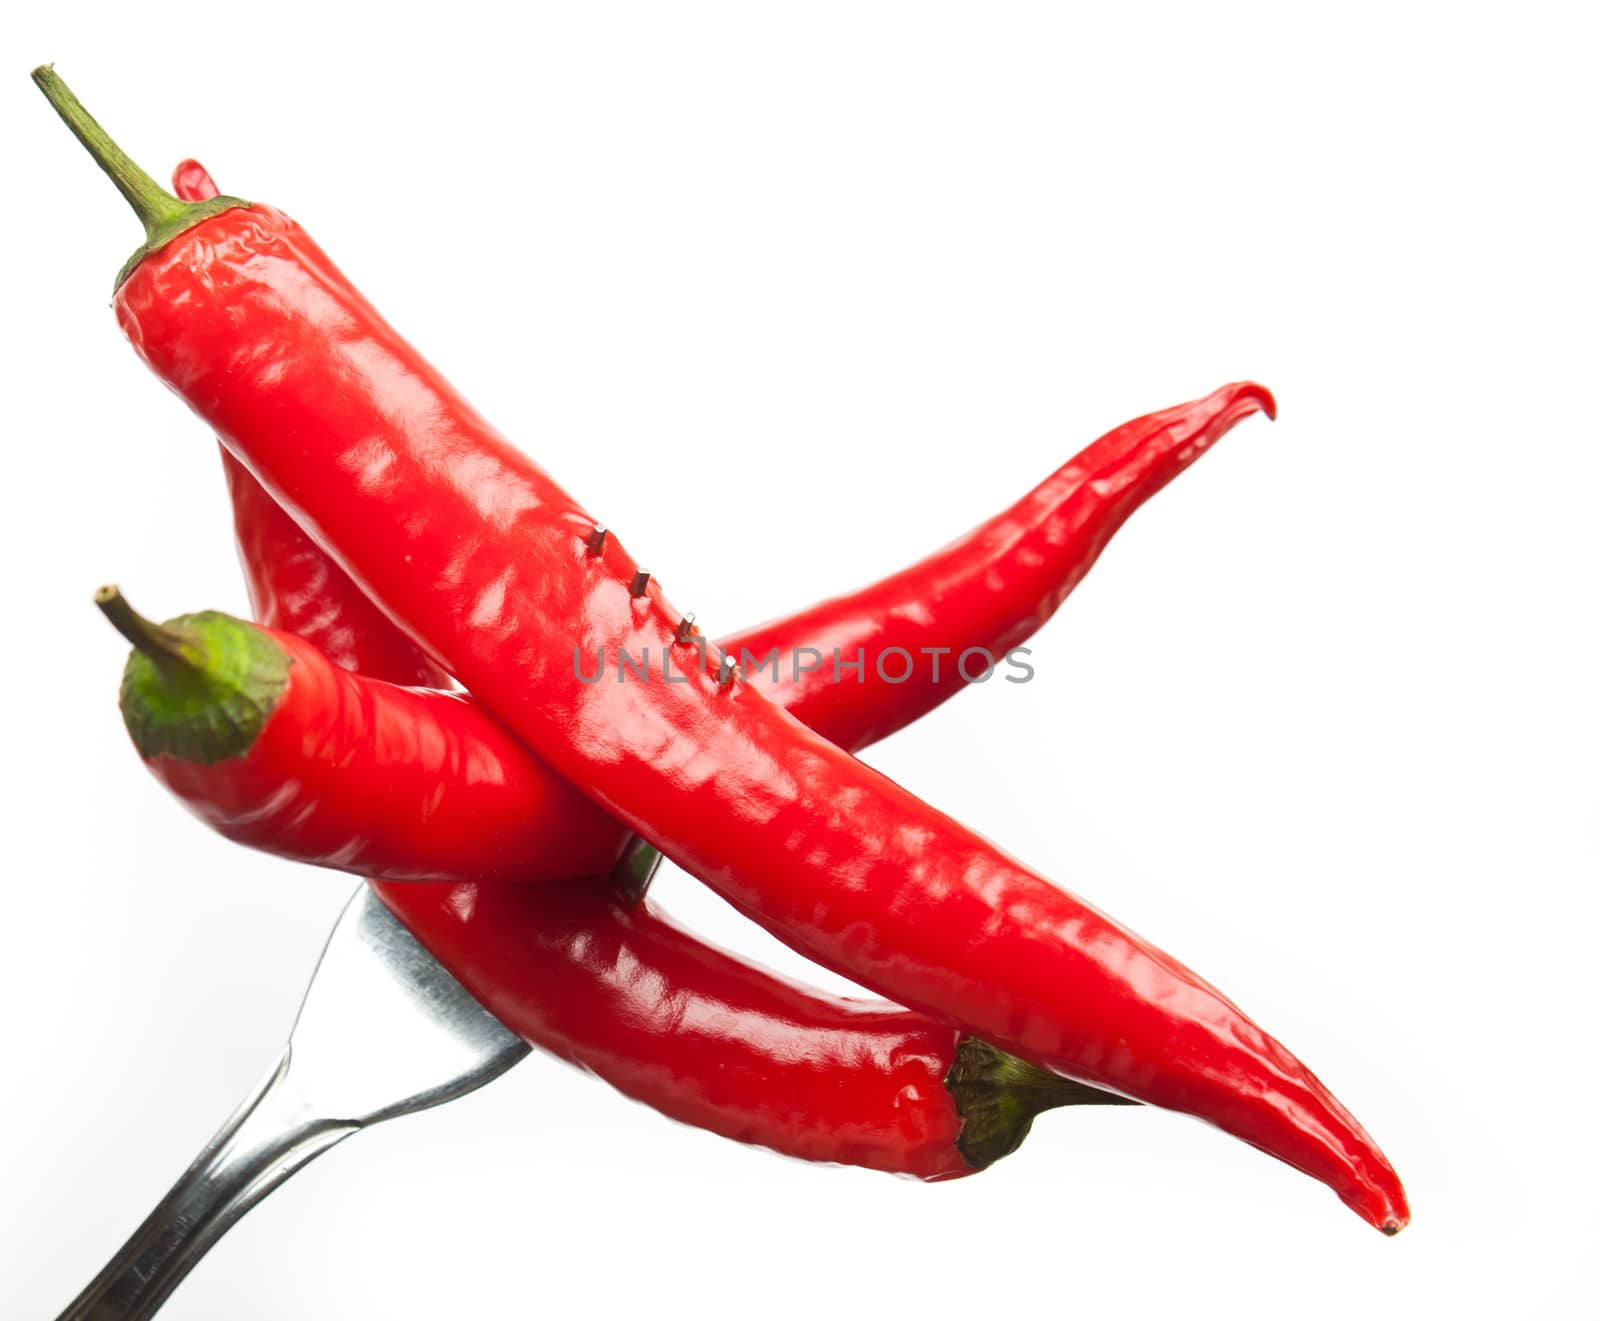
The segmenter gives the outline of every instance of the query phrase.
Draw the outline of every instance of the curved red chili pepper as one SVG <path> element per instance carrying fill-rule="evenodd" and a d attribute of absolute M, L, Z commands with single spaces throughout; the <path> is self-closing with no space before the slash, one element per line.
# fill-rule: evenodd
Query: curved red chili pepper
<path fill-rule="evenodd" d="M 384 902 L 498 1019 L 530 1041 L 597 1074 L 624 1093 L 686 1123 L 803 1159 L 851 1164 L 933 1180 L 969 1174 L 1016 1148 L 1038 1110 L 1069 1104 L 1116 1104 L 1120 1099 L 1035 1069 L 921 1014 L 883 1003 L 841 998 L 790 983 L 709 946 L 644 905 L 629 906 L 596 877 L 538 885 L 374 885 Z"/>
<path fill-rule="evenodd" d="M 1079 1080 L 1203 1117 L 1324 1181 L 1371 1223 L 1395 1233 L 1409 1216 L 1398 1178 L 1366 1133 L 1305 1067 L 1208 984 L 1181 964 L 817 736 L 724 668 L 679 682 L 580 684 L 573 673 L 573 649 L 682 655 L 681 616 L 612 539 L 596 547 L 594 518 L 493 430 L 375 312 L 294 222 L 272 207 L 176 203 L 115 149 L 49 71 L 34 75 L 63 117 L 122 187 L 150 234 L 114 297 L 119 322 L 149 366 L 199 412 L 287 510 L 442 667 L 457 676 L 560 773 L 793 947 L 885 994 L 956 1023 Z"/>
<path fill-rule="evenodd" d="M 595 809 L 491 721 L 452 698 L 421 697 L 347 685 L 352 693 L 336 707 L 340 737 L 274 738 L 248 756 L 211 771 L 160 757 L 150 766 L 197 814 L 229 838 L 301 861 L 397 879 L 546 880 L 611 866 L 628 832 L 608 819 L 600 828 Z M 1029 637 L 1054 613 L 1128 515 L 1257 405 L 1259 388 L 1236 384 L 1203 399 L 1133 420 L 1093 443 L 1009 508 L 933 555 L 879 583 L 739 634 L 721 644 L 724 650 L 792 661 L 803 646 L 824 657 L 896 651 L 920 662 L 908 682 L 890 682 L 873 666 L 856 682 L 832 683 L 828 665 L 772 683 L 771 696 L 831 741 L 854 750 L 895 731 L 965 686 L 956 667 L 968 647 L 999 656 Z M 241 558 L 258 620 L 311 643 L 346 669 L 406 684 L 427 684 L 432 666 L 224 449 Z M 201 164 L 186 159 L 174 172 L 174 189 L 186 200 L 207 200 L 218 192 Z M 318 694 L 302 714 L 283 718 L 277 728 L 318 728 L 330 718 Z M 308 661 L 308 680 L 327 687 L 338 680 L 318 673 Z M 592 850 L 577 843 L 586 827 L 596 831 Z"/>
<path fill-rule="evenodd" d="M 1204 398 L 1134 419 L 1103 435 L 1014 504 L 938 552 L 863 591 L 824 601 L 779 622 L 738 633 L 721 644 L 725 652 L 746 662 L 779 652 L 791 682 L 796 645 L 802 642 L 827 659 L 822 671 L 831 681 L 810 684 L 792 701 L 767 688 L 795 718 L 848 751 L 860 751 L 942 702 L 983 671 L 988 659 L 1005 657 L 1048 621 L 1097 560 L 1102 550 L 1131 514 L 1245 418 L 1258 411 L 1275 414 L 1271 393 L 1250 382 L 1225 385 Z M 834 657 L 866 661 L 863 681 L 835 682 Z"/>
<path fill-rule="evenodd" d="M 320 657 L 305 660 L 305 682 L 320 689 L 299 714 L 288 710 L 268 728 L 317 730 L 311 738 L 278 733 L 245 756 L 211 769 L 158 757 L 150 766 L 200 817 L 231 839 L 300 861 L 396 879 L 542 880 L 607 869 L 616 859 L 628 832 L 601 814 L 461 695 L 394 693 L 322 673 Z M 962 687 L 956 660 L 968 646 L 999 655 L 1035 632 L 1079 581 L 1127 514 L 1212 444 L 1255 402 L 1255 387 L 1231 385 L 1204 399 L 1131 421 L 1092 444 L 1021 500 L 941 551 L 878 584 L 737 635 L 722 646 L 792 658 L 801 645 L 831 657 L 832 649 L 947 653 L 941 683 L 924 664 L 922 677 L 901 685 L 864 671 L 861 683 L 832 683 L 825 668 L 786 677 L 772 695 L 832 741 L 858 748 L 919 716 Z M 427 683 L 431 665 L 224 450 L 241 556 L 257 618 L 316 647 L 343 668 L 405 684 Z M 174 171 L 179 193 L 202 201 L 218 191 L 203 167 L 190 159 Z M 341 701 L 327 704 L 325 694 L 343 688 Z"/>
<path fill-rule="evenodd" d="M 279 630 L 262 630 L 287 658 L 281 685 L 260 699 L 268 712 L 245 739 L 237 722 L 222 722 L 178 750 L 141 746 L 147 768 L 199 817 L 229 839 L 301 862 L 402 881 L 476 880 L 534 882 L 609 872 L 629 838 L 628 830 L 528 753 L 516 738 L 464 694 L 389 684 L 342 668 L 304 640 Z M 395 654 L 397 649 L 352 637 L 351 655 Z"/>

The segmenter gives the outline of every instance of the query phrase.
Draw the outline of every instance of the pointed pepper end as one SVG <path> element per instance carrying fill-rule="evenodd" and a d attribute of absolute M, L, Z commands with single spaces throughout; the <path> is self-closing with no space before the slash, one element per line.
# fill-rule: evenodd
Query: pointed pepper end
<path fill-rule="evenodd" d="M 219 195 L 219 189 L 204 166 L 192 158 L 185 158 L 175 167 L 172 177 L 172 191 L 184 202 L 200 202 L 212 199 Z"/>
<path fill-rule="evenodd" d="M 1409 1205 L 1404 1189 L 1392 1168 L 1384 1160 L 1380 1170 L 1355 1185 L 1340 1192 L 1341 1199 L 1351 1210 L 1386 1236 L 1393 1237 L 1408 1225 L 1411 1219 Z"/>
<path fill-rule="evenodd" d="M 1239 402 L 1247 405 L 1247 411 L 1260 411 L 1270 420 L 1277 420 L 1277 404 L 1274 396 L 1268 388 L 1255 382 L 1245 381 L 1228 388 L 1236 393 L 1236 398 Z"/>

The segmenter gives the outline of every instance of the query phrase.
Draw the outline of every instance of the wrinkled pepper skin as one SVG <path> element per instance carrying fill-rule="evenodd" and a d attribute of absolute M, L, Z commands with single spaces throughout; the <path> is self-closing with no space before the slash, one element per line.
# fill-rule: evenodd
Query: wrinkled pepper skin
<path fill-rule="evenodd" d="M 859 1165 L 934 1181 L 973 1172 L 955 1145 L 962 1125 L 944 1080 L 954 1061 L 959 1033 L 944 1024 L 896 1006 L 835 997 L 797 986 L 707 945 L 642 905 L 629 907 L 599 878 L 587 877 L 535 886 L 375 884 L 385 903 L 497 1018 L 530 1042 L 597 1074 L 620 1091 L 686 1123 L 803 1159 Z"/>
<path fill-rule="evenodd" d="M 381 318 L 292 219 L 259 203 L 208 217 L 137 263 L 113 301 L 122 329 L 152 370 L 187 400 L 280 503 L 440 666 L 459 679 L 556 770 L 675 861 L 801 952 L 877 991 L 1089 1084 L 1204 1118 L 1326 1183 L 1371 1224 L 1395 1233 L 1409 1217 L 1399 1179 L 1368 1136 L 1311 1072 L 1211 986 L 1172 958 L 805 728 L 754 687 L 687 665 L 687 682 L 580 683 L 574 651 L 685 656 L 681 614 L 612 537 L 593 554 L 594 518 L 495 431 Z"/>

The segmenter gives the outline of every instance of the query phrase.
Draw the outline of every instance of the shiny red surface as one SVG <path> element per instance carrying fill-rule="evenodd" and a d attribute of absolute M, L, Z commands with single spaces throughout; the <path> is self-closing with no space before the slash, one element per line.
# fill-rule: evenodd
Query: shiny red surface
<path fill-rule="evenodd" d="M 450 682 L 406 635 L 393 628 L 379 610 L 295 524 L 238 461 L 224 447 L 222 459 L 234 515 L 236 535 L 255 620 L 310 642 L 339 667 L 394 684 L 446 688 Z"/>
<path fill-rule="evenodd" d="M 338 666 L 390 683 L 445 688 L 450 682 L 403 633 L 392 627 L 376 606 L 293 522 L 224 446 L 221 455 L 233 510 L 237 543 L 256 621 L 293 634 L 312 644 Z M 175 194 L 184 201 L 203 201 L 219 195 L 217 186 L 201 163 L 188 158 L 176 167 L 172 181 Z"/>
<path fill-rule="evenodd" d="M 599 557 L 585 548 L 595 520 L 540 469 L 503 439 L 373 310 L 292 219 L 261 204 L 208 218 L 141 263 L 115 295 L 122 327 L 151 368 L 205 418 L 258 479 L 396 622 L 566 778 L 793 947 L 873 988 L 1083 1081 L 1205 1118 L 1327 1183 L 1372 1224 L 1397 1229 L 1408 1217 L 1399 1179 L 1358 1124 L 1304 1066 L 1207 983 L 1175 960 L 808 730 L 754 687 L 690 669 L 687 683 L 579 683 L 573 652 L 685 654 L 674 635 L 681 618 L 655 581 L 637 598 L 629 590 L 638 568 L 614 536 Z M 1266 391 L 1240 386 L 1240 404 L 1266 405 Z"/>
<path fill-rule="evenodd" d="M 402 687 L 349 672 L 292 634 L 273 631 L 271 637 L 292 657 L 287 686 L 247 754 L 206 765 L 163 754 L 145 763 L 198 816 L 229 839 L 299 861 L 400 880 L 449 880 L 531 881 L 607 872 L 628 838 L 627 830 L 526 751 L 517 739 L 465 695 L 433 689 Z"/>
<path fill-rule="evenodd" d="M 894 1005 L 835 997 L 795 985 L 702 942 L 645 906 L 627 908 L 601 878 L 585 877 L 535 886 L 375 884 L 382 899 L 500 1020 L 530 1041 L 593 1072 L 625 1093 L 683 1122 L 793 1156 L 938 1179 L 972 1173 L 954 1143 L 961 1125 L 945 1082 L 959 1037 L 948 1025 Z"/>

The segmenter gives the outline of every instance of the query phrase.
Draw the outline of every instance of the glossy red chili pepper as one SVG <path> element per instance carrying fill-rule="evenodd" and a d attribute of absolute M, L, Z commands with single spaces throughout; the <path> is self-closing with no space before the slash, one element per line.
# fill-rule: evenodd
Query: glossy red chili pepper
<path fill-rule="evenodd" d="M 270 207 L 177 202 L 128 162 L 46 69 L 39 84 L 145 220 L 148 238 L 114 297 L 119 322 L 149 366 L 199 412 L 264 485 L 385 611 L 561 774 L 793 947 L 873 988 L 1082 1081 L 1205 1118 L 1327 1183 L 1370 1223 L 1395 1233 L 1409 1217 L 1398 1179 L 1369 1136 L 1305 1067 L 1202 978 L 810 731 L 724 666 L 715 674 L 687 667 L 687 682 L 581 683 L 574 672 L 574 650 L 684 656 L 683 617 L 584 509 L 494 431 L 371 308 L 291 219 Z"/>
<path fill-rule="evenodd" d="M 956 666 L 969 647 L 998 657 L 1027 638 L 1054 613 L 1129 514 L 1220 438 L 1261 397 L 1257 387 L 1235 384 L 1201 400 L 1135 419 L 1094 442 L 1019 501 L 942 550 L 882 582 L 736 635 L 722 649 L 785 661 L 784 681 L 771 683 L 771 696 L 834 743 L 856 750 L 914 720 L 965 685 Z M 508 748 L 501 726 L 450 702 L 368 688 L 363 698 L 339 704 L 340 738 L 279 739 L 248 763 L 221 774 L 157 757 L 150 765 L 202 818 L 233 839 L 303 861 L 399 879 L 546 879 L 609 866 L 620 850 L 624 831 L 610 822 L 588 854 L 576 857 L 570 840 L 594 814 L 574 807 L 574 791 L 519 745 Z M 258 620 L 317 646 L 343 668 L 401 683 L 428 683 L 431 665 L 224 449 L 241 558 Z M 874 666 L 854 682 L 834 682 L 831 657 L 895 652 L 924 661 L 911 681 L 892 683 Z M 186 200 L 208 200 L 218 189 L 200 163 L 188 159 L 174 170 L 174 189 Z M 373 820 L 372 774 L 381 774 L 392 831 Z M 804 647 L 827 663 L 796 674 L 792 662 Z M 395 738 L 397 728 L 416 731 L 410 741 Z"/>
<path fill-rule="evenodd" d="M 530 1041 L 597 1074 L 623 1092 L 683 1122 L 804 1159 L 852 1164 L 934 1180 L 969 1174 L 1016 1149 L 1037 1112 L 1058 1105 L 1119 1103 L 1120 1099 L 1038 1069 L 920 1014 L 891 1005 L 831 996 L 785 981 L 702 942 L 643 905 L 629 906 L 596 877 L 533 886 L 376 884 L 383 901 L 498 1019 Z"/>
<path fill-rule="evenodd" d="M 163 755 L 150 766 L 201 818 L 232 839 L 301 861 L 398 879 L 547 879 L 607 868 L 617 859 L 626 832 L 608 819 L 601 828 L 593 807 L 461 697 L 394 693 L 327 674 L 321 658 L 308 657 L 261 745 L 214 768 Z M 722 647 L 791 661 L 805 647 L 817 658 L 898 651 L 907 659 L 933 656 L 910 681 L 898 684 L 863 668 L 859 682 L 834 683 L 828 664 L 773 684 L 772 695 L 832 741 L 855 749 L 902 726 L 964 686 L 957 664 L 969 647 L 996 656 L 1026 639 L 1054 612 L 1129 513 L 1197 457 L 1242 415 L 1241 399 L 1255 399 L 1255 387 L 1229 386 L 1203 400 L 1132 421 L 1095 442 L 1013 506 L 936 554 L 878 584 L 737 635 Z M 345 669 L 403 684 L 430 684 L 442 677 L 230 455 L 223 451 L 241 555 L 257 620 L 307 641 Z M 218 191 L 204 167 L 190 159 L 176 167 L 173 186 L 183 200 L 210 200 Z M 300 710 L 295 691 L 308 683 L 319 690 Z M 593 848 L 583 847 L 582 829 L 595 828 Z"/>
<path fill-rule="evenodd" d="M 197 717 L 173 733 L 163 722 L 173 711 L 167 692 L 157 689 L 149 702 L 125 687 L 122 710 L 147 767 L 199 817 L 231 840 L 299 861 L 400 880 L 547 880 L 609 871 L 628 840 L 628 830 L 526 752 L 517 739 L 463 694 L 389 684 L 343 669 L 299 637 L 207 614 L 184 622 L 200 651 L 247 657 L 237 667 L 197 673 L 186 683 L 193 700 L 176 714 Z M 109 590 L 100 605 L 136 646 L 152 647 L 156 662 L 164 655 L 156 633 Z M 352 637 L 352 655 L 396 654 L 383 640 L 372 646 Z M 246 689 L 237 715 L 227 709 L 232 685 Z"/>
<path fill-rule="evenodd" d="M 1036 1114 L 1058 1105 L 1120 1103 L 1121 1099 L 1038 1069 L 938 1021 L 895 1006 L 825 995 L 784 981 L 700 942 L 642 905 L 630 905 L 600 876 L 583 876 L 533 885 L 376 883 L 383 899 L 476 997 L 529 1041 L 580 1065 L 671 1117 L 795 1156 L 941 1179 L 979 1170 L 1018 1147 Z M 236 818 L 227 796 L 243 773 L 258 781 L 280 768 L 279 797 L 255 843 L 297 857 L 304 820 L 317 814 L 315 791 L 327 765 L 343 765 L 366 783 L 374 822 L 388 822 L 382 781 L 365 781 L 364 747 L 349 746 L 345 706 L 360 677 L 334 666 L 305 642 L 212 612 L 154 625 L 136 615 L 115 589 L 104 589 L 97 600 L 135 647 L 124 678 L 123 705 L 134 740 L 153 765 L 174 764 L 162 776 L 185 792 L 201 785 L 217 796 L 212 812 L 197 791 L 190 802 L 213 823 Z M 215 758 L 241 737 L 274 755 Z"/>

